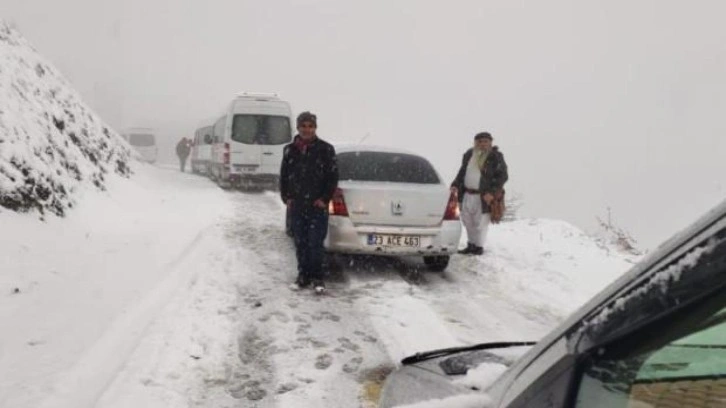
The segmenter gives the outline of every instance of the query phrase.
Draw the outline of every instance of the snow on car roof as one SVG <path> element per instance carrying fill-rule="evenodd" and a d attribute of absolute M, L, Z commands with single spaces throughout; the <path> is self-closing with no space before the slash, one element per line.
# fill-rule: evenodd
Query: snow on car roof
<path fill-rule="evenodd" d="M 365 144 L 345 143 L 338 143 L 332 142 L 336 150 L 336 153 L 359 152 L 378 152 L 385 153 L 408 154 L 417 156 L 421 156 L 420 155 L 404 149 L 390 147 L 390 146 L 369 145 Z"/>
<path fill-rule="evenodd" d="M 667 292 L 669 288 L 675 282 L 679 281 L 684 273 L 696 266 L 701 257 L 710 253 L 723 241 L 712 239 L 705 244 L 695 248 L 686 254 L 674 264 L 670 265 L 664 269 L 658 271 L 642 286 L 633 291 L 615 299 L 612 303 L 606 305 L 598 312 L 593 316 L 585 320 L 583 324 L 578 331 L 581 333 L 590 330 L 595 326 L 602 325 L 614 314 L 627 312 L 627 307 L 632 300 L 645 295 L 653 290 L 658 289 L 663 293 Z"/>

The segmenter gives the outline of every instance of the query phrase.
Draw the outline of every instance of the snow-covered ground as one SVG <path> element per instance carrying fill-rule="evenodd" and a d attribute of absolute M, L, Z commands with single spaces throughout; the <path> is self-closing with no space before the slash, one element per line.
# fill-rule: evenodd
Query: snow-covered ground
<path fill-rule="evenodd" d="M 292 244 L 283 232 L 283 209 L 275 193 L 225 192 L 205 179 L 166 168 L 137 165 L 132 179 L 112 178 L 105 192 L 90 188 L 80 191 L 77 206 L 65 219 L 51 217 L 44 222 L 32 215 L 0 211 L 0 328 L 0 406 L 5 407 L 353 407 L 374 407 L 382 380 L 404 356 L 427 349 L 498 340 L 537 340 L 570 312 L 631 266 L 625 257 L 600 245 L 569 224 L 550 220 L 522 220 L 492 227 L 486 254 L 478 258 L 455 256 L 445 274 L 427 272 L 416 259 L 371 259 L 337 257 L 332 267 L 329 296 L 318 297 L 309 292 L 293 293 L 286 288 L 297 272 Z"/>

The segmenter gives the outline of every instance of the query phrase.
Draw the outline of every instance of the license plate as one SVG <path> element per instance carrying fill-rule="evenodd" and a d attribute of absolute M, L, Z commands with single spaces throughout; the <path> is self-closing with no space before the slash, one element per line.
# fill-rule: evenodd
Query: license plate
<path fill-rule="evenodd" d="M 241 172 L 246 173 L 252 173 L 257 171 L 257 166 L 249 166 L 239 165 L 235 165 L 235 169 L 236 169 Z"/>
<path fill-rule="evenodd" d="M 375 246 L 407 247 L 420 247 L 420 236 L 396 235 L 390 235 L 368 234 L 368 245 Z"/>

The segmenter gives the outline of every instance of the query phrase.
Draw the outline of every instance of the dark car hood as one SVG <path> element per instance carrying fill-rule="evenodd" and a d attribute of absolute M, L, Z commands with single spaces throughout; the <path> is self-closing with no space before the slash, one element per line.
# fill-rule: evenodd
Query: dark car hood
<path fill-rule="evenodd" d="M 460 384 L 457 380 L 463 379 L 467 370 L 474 368 L 483 363 L 494 363 L 509 366 L 520 356 L 526 352 L 530 347 L 518 347 L 505 349 L 465 351 L 404 365 L 389 375 L 384 385 L 379 404 L 379 408 L 389 408 L 434 399 L 441 399 L 458 395 L 483 392 L 480 388 Z"/>

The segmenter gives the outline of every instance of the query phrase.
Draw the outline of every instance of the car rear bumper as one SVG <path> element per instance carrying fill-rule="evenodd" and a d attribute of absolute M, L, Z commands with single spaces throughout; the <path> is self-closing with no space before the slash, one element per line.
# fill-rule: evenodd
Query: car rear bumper
<path fill-rule="evenodd" d="M 229 174 L 229 180 L 233 182 L 242 182 L 247 181 L 263 183 L 272 182 L 279 182 L 279 176 L 274 174 Z"/>
<path fill-rule="evenodd" d="M 329 220 L 328 235 L 325 242 L 326 251 L 338 253 L 380 255 L 397 256 L 413 256 L 448 255 L 456 253 L 462 230 L 461 223 L 457 221 L 444 221 L 437 227 L 401 227 L 362 225 L 354 225 L 349 217 L 331 216 Z M 368 237 L 371 234 L 405 236 L 416 236 L 421 238 L 419 247 L 375 245 L 368 244 Z"/>

